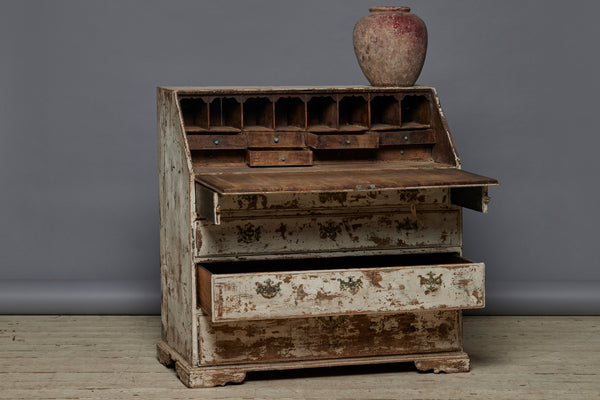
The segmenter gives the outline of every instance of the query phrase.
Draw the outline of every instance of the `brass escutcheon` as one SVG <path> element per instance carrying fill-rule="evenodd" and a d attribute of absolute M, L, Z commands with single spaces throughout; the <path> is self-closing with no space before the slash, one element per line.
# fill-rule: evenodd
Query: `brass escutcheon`
<path fill-rule="evenodd" d="M 266 298 L 274 298 L 277 294 L 281 292 L 281 286 L 280 288 L 282 282 L 278 282 L 277 284 L 273 284 L 272 279 L 267 279 L 264 283 L 256 282 L 255 283 L 257 287 L 256 292 Z"/>
<path fill-rule="evenodd" d="M 330 316 L 328 317 L 319 317 L 318 320 L 321 325 L 325 328 L 331 329 L 340 328 L 344 326 L 345 325 L 345 321 L 344 317 L 341 316 L 337 317 Z"/>
<path fill-rule="evenodd" d="M 348 289 L 354 296 L 359 290 L 363 286 L 361 278 L 357 279 L 356 281 L 354 276 L 350 277 L 345 281 L 341 279 L 337 279 L 340 283 L 340 290 L 344 290 Z"/>
<path fill-rule="evenodd" d="M 408 216 L 401 221 L 396 221 L 397 225 L 396 224 L 396 228 L 398 232 L 408 230 L 418 230 L 418 221 L 416 220 L 410 219 Z"/>
<path fill-rule="evenodd" d="M 328 238 L 335 241 L 337 234 L 341 234 L 343 223 L 337 223 L 337 224 L 333 221 L 328 221 L 324 224 L 319 223 L 320 238 L 324 239 Z"/>
<path fill-rule="evenodd" d="M 242 226 L 237 225 L 238 233 L 238 240 L 237 238 L 238 243 L 246 243 L 259 242 L 261 235 L 261 227 L 255 227 L 252 223 L 248 223 L 242 227 Z"/>
<path fill-rule="evenodd" d="M 429 294 L 430 292 L 434 292 L 438 290 L 442 284 L 442 273 L 436 277 L 434 275 L 431 271 L 426 275 L 429 277 L 424 277 L 421 275 L 417 275 L 420 279 L 420 285 L 426 288 L 425 294 Z"/>

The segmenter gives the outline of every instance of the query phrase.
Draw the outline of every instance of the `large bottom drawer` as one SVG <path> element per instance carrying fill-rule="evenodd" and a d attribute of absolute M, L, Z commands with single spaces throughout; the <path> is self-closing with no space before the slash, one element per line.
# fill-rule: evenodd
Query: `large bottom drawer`
<path fill-rule="evenodd" d="M 367 315 L 263 320 L 257 321 L 240 321 L 223 324 L 214 324 L 207 315 L 198 315 L 198 342 L 199 365 L 209 365 L 310 360 L 334 358 L 361 357 L 458 351 L 462 350 L 461 324 L 461 312 L 456 310 L 411 312 L 397 314 Z"/>
<path fill-rule="evenodd" d="M 484 307 L 484 263 L 476 263 L 453 254 L 357 257 L 314 259 L 224 262 L 206 263 L 198 266 L 198 295 L 200 308 L 216 322 L 360 314 L 389 313 L 426 310 L 479 308 Z"/>

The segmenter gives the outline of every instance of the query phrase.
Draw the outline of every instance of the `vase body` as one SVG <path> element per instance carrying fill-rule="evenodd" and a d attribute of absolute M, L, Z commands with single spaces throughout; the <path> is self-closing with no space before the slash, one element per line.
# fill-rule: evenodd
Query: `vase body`
<path fill-rule="evenodd" d="M 414 85 L 422 69 L 426 55 L 427 43 L 427 32 L 425 24 L 419 17 L 411 13 L 409 7 L 371 7 L 370 13 L 361 18 L 354 27 L 353 36 L 354 49 L 360 66 L 368 81 L 374 86 L 393 86 L 406 87 Z"/>

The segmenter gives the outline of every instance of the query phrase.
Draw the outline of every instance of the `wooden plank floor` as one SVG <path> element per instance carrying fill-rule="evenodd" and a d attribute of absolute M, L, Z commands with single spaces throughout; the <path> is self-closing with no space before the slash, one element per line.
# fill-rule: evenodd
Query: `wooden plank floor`
<path fill-rule="evenodd" d="M 280 399 L 565 399 L 600 399 L 600 317 L 491 317 L 475 316 L 464 318 L 465 350 L 472 356 L 472 372 L 464 374 L 444 374 L 420 373 L 410 364 L 255 373 L 249 375 L 244 383 L 209 389 L 187 389 L 178 380 L 173 370 L 164 367 L 155 360 L 155 345 L 160 335 L 160 320 L 158 316 L 0 316 L 0 399 L 252 399 L 257 398 Z"/>

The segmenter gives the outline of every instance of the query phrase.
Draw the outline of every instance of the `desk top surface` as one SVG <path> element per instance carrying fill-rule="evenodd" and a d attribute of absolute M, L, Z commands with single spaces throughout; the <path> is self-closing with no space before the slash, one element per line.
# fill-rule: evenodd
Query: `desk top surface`
<path fill-rule="evenodd" d="M 195 178 L 197 182 L 221 194 L 252 194 L 290 192 L 333 192 L 344 191 L 410 189 L 442 187 L 460 187 L 498 185 L 497 180 L 435 163 L 418 163 L 408 166 L 404 163 L 400 165 L 395 163 L 383 166 L 379 164 L 370 164 L 323 165 L 323 166 L 256 169 L 228 167 L 195 170 Z"/>

